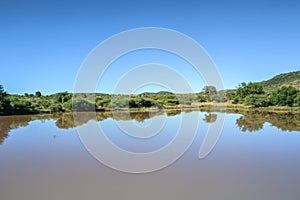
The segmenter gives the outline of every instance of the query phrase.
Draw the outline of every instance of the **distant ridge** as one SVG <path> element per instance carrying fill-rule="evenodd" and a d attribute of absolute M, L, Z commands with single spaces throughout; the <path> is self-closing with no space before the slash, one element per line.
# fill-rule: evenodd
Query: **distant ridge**
<path fill-rule="evenodd" d="M 260 82 L 265 90 L 271 90 L 285 86 L 292 86 L 296 88 L 300 89 L 300 71 L 296 71 L 294 72 L 284 73 L 277 75 L 270 79 L 265 81 Z"/>
<path fill-rule="evenodd" d="M 161 94 L 174 94 L 174 93 L 167 91 L 160 91 L 158 92 L 144 92 L 140 94 L 143 95 L 148 95 Z"/>
<path fill-rule="evenodd" d="M 167 91 L 161 91 L 157 92 L 157 94 L 174 94 L 174 93 Z"/>

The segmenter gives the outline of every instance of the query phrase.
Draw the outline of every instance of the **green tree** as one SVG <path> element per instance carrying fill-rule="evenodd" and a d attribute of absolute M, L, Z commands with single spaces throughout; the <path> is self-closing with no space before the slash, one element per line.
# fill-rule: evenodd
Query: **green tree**
<path fill-rule="evenodd" d="M 129 102 L 129 108 L 137 108 L 138 106 L 135 100 L 136 99 L 130 99 Z"/>
<path fill-rule="evenodd" d="M 219 92 L 215 95 L 211 96 L 211 100 L 214 102 L 226 102 L 227 100 L 226 93 L 222 91 L 223 92 Z"/>
<path fill-rule="evenodd" d="M 56 101 L 60 103 L 64 103 L 70 100 L 71 100 L 73 95 L 71 93 L 65 92 L 61 92 L 63 93 L 59 93 L 55 95 L 56 97 Z"/>
<path fill-rule="evenodd" d="M 138 103 L 140 106 L 141 107 L 150 107 L 156 104 L 155 103 L 152 99 L 147 98 L 143 99 L 145 98 L 141 99 Z"/>
<path fill-rule="evenodd" d="M 101 98 L 97 98 L 96 101 L 96 106 L 98 107 L 105 108 L 103 107 L 107 108 L 110 108 L 111 106 L 111 99 L 108 95 L 108 97 Z"/>
<path fill-rule="evenodd" d="M 3 86 L 1 84 L 0 86 L 0 115 L 6 114 L 10 114 L 11 110 L 10 102 L 9 101 L 7 97 L 7 93 L 4 90 Z"/>
<path fill-rule="evenodd" d="M 63 110 L 61 105 L 59 104 L 54 104 L 49 107 L 51 113 L 62 112 Z"/>
<path fill-rule="evenodd" d="M 73 104 L 71 100 L 69 101 L 68 101 L 63 104 L 64 106 L 65 111 L 71 111 L 72 109 Z"/>
<path fill-rule="evenodd" d="M 95 104 L 91 103 L 86 100 L 82 99 L 78 99 L 80 100 L 75 100 L 73 103 L 72 110 L 75 111 L 79 112 L 88 111 L 95 111 Z"/>
<path fill-rule="evenodd" d="M 295 102 L 296 100 L 297 102 L 297 97 L 299 92 L 300 91 L 295 88 L 290 86 L 288 87 L 283 87 L 276 90 L 272 92 L 270 99 L 270 101 L 273 105 L 288 106 L 293 106 Z"/>
<path fill-rule="evenodd" d="M 40 91 L 37 91 L 35 94 L 36 97 L 41 97 L 42 95 Z"/>
<path fill-rule="evenodd" d="M 269 102 L 267 96 L 263 95 L 253 94 L 250 95 L 245 98 L 245 104 L 253 107 L 267 107 L 269 106 Z"/>
<path fill-rule="evenodd" d="M 30 101 L 24 101 L 24 100 L 17 97 L 15 97 L 10 103 L 12 107 L 12 109 L 11 113 L 14 114 L 30 114 L 37 113 L 37 110 L 33 108 L 32 110 L 32 106 Z"/>
<path fill-rule="evenodd" d="M 296 106 L 300 106 L 300 90 L 294 100 L 294 105 Z"/>
<path fill-rule="evenodd" d="M 247 84 L 244 82 L 240 84 L 236 91 L 235 98 L 232 99 L 234 99 L 234 103 L 243 103 L 246 97 L 250 95 L 260 95 L 265 93 L 261 84 L 257 83 L 254 83 L 250 82 Z"/>
<path fill-rule="evenodd" d="M 203 89 L 203 91 L 205 94 L 210 96 L 215 95 L 217 94 L 217 90 L 215 86 L 205 86 Z"/>
<path fill-rule="evenodd" d="M 197 98 L 198 102 L 208 102 L 209 98 L 208 95 L 202 94 L 201 93 L 197 95 Z"/>
<path fill-rule="evenodd" d="M 113 98 L 112 97 L 111 103 L 112 101 L 112 107 L 117 108 L 122 108 L 129 107 L 129 98 L 121 96 L 117 96 Z"/>

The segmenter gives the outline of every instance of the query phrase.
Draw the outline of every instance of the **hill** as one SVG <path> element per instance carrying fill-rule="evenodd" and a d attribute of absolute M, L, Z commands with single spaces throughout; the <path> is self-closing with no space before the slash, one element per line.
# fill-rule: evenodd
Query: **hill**
<path fill-rule="evenodd" d="M 160 91 L 156 93 L 159 94 L 163 94 L 167 95 L 170 94 L 174 94 L 174 93 L 167 91 Z"/>
<path fill-rule="evenodd" d="M 165 95 L 174 94 L 174 93 L 167 91 L 161 91 L 157 92 L 144 92 L 139 95 L 154 95 L 158 94 L 159 95 Z"/>
<path fill-rule="evenodd" d="M 292 86 L 296 88 L 300 89 L 300 71 L 294 71 L 296 72 L 292 72 L 280 74 L 268 80 L 260 82 L 265 90 L 273 90 L 273 89 L 285 86 Z"/>

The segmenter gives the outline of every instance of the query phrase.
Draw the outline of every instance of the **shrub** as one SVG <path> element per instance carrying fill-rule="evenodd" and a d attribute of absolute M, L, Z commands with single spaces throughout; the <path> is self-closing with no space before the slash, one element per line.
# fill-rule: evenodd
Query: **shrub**
<path fill-rule="evenodd" d="M 252 95 L 247 96 L 245 99 L 246 106 L 247 105 L 249 105 L 253 107 L 267 107 L 269 106 L 269 102 L 266 96 L 264 95 L 250 94 Z"/>
<path fill-rule="evenodd" d="M 276 90 L 272 92 L 270 99 L 270 101 L 272 104 L 273 105 L 290 106 L 292 106 L 297 98 L 299 92 L 300 91 L 295 88 L 290 86 L 288 87 L 283 87 Z"/>
<path fill-rule="evenodd" d="M 95 104 L 93 104 L 85 100 L 77 100 L 73 102 L 73 105 L 72 110 L 75 111 L 79 112 L 90 111 L 95 111 Z"/>

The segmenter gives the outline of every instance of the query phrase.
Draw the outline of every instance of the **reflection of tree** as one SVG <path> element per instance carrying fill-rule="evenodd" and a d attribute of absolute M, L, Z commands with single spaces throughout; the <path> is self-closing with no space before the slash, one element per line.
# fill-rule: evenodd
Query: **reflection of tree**
<path fill-rule="evenodd" d="M 55 119 L 56 121 L 56 125 L 58 128 L 65 129 L 73 128 L 85 124 L 90 120 L 101 121 L 110 118 L 117 120 L 136 120 L 141 122 L 147 119 L 163 114 L 163 111 L 138 112 L 123 112 L 97 112 L 96 114 L 92 112 L 80 112 L 72 113 L 56 114 L 34 115 L 12 116 L 0 116 L 0 143 L 1 145 L 9 135 L 9 131 L 15 129 L 19 127 L 25 127 L 30 123 L 28 122 L 36 120 Z"/>
<path fill-rule="evenodd" d="M 100 112 L 96 113 L 80 112 L 72 114 L 73 113 L 64 114 L 59 117 L 56 122 L 56 126 L 59 128 L 65 128 L 63 129 L 73 128 L 84 124 L 91 120 L 100 121 L 102 121 L 106 119 L 111 118 L 117 121 L 121 120 L 125 121 L 132 120 L 136 120 L 142 122 L 146 119 L 159 115 L 162 115 L 163 113 L 162 111 L 144 112 L 125 112 L 119 111 L 117 112 Z"/>
<path fill-rule="evenodd" d="M 176 109 L 172 110 L 166 110 L 167 117 L 168 116 L 175 116 L 181 113 L 181 110 L 179 109 Z"/>
<path fill-rule="evenodd" d="M 117 120 L 135 120 L 141 122 L 152 117 L 161 115 L 165 112 L 161 111 L 139 112 L 124 112 L 121 111 L 117 112 L 97 112 L 96 114 L 91 112 L 85 112 L 58 114 L 33 115 L 15 116 L 0 116 L 0 145 L 9 135 L 9 131 L 16 128 L 20 127 L 24 127 L 28 125 L 30 121 L 38 120 L 55 119 L 56 121 L 56 127 L 64 129 L 73 128 L 84 124 L 91 120 L 100 121 L 110 118 Z M 244 132 L 247 131 L 257 131 L 263 128 L 263 124 L 267 122 L 280 129 L 283 131 L 300 131 L 300 114 L 282 113 L 273 113 L 247 112 L 236 121 L 237 126 Z M 204 121 L 208 123 L 212 123 L 216 121 L 217 117 L 217 114 L 210 113 L 205 115 Z M 179 110 L 170 110 L 166 112 L 168 116 L 174 116 L 179 114 L 182 112 Z M 76 119 L 74 123 L 74 118 Z"/>
<path fill-rule="evenodd" d="M 41 119 L 45 119 L 49 118 L 44 116 L 46 115 L 25 115 L 23 116 L 1 116 L 0 119 L 0 143 L 1 145 L 4 141 L 9 135 L 10 130 L 12 130 L 21 127 L 26 127 L 30 121 L 36 120 L 37 118 Z"/>
<path fill-rule="evenodd" d="M 56 122 L 56 126 L 59 128 L 66 129 L 70 128 L 74 128 L 75 126 L 74 120 L 72 115 L 68 114 L 67 115 L 63 115 L 63 117 L 58 118 Z"/>
<path fill-rule="evenodd" d="M 4 131 L 0 130 L 0 143 L 1 145 L 8 136 L 8 131 Z"/>
<path fill-rule="evenodd" d="M 59 117 L 56 122 L 56 126 L 59 128 L 65 129 L 74 128 L 81 125 L 85 124 L 89 121 L 95 119 L 93 120 L 97 120 L 95 113 L 91 112 L 77 112 L 75 113 L 69 113 L 61 115 Z"/>
<path fill-rule="evenodd" d="M 300 115 L 298 114 L 279 114 L 275 115 L 271 115 L 268 121 L 269 122 L 274 126 L 282 130 L 283 131 L 300 131 Z"/>
<path fill-rule="evenodd" d="M 14 117 L 10 116 L 6 117 L 2 116 L 0 119 L 0 144 L 2 144 L 5 139 L 10 135 L 8 134 L 11 129 L 15 129 L 21 126 L 25 126 L 31 121 L 30 117 L 24 116 L 19 117 L 21 116 Z"/>
<path fill-rule="evenodd" d="M 257 131 L 263 128 L 264 121 L 262 120 L 257 120 L 254 118 L 243 116 L 240 117 L 240 118 L 236 120 L 236 123 L 241 130 L 241 131 L 245 132 L 247 131 L 254 132 L 252 131 Z"/>
<path fill-rule="evenodd" d="M 210 114 L 205 114 L 205 118 L 203 120 L 207 123 L 214 123 L 217 119 L 217 114 L 209 113 Z"/>
<path fill-rule="evenodd" d="M 131 118 L 139 122 L 142 122 L 146 120 L 147 119 L 153 118 L 153 117 L 161 115 L 165 112 L 161 111 L 151 111 L 149 112 L 137 112 L 133 113 L 135 112 L 130 113 Z M 129 118 L 128 120 L 130 120 Z"/>
<path fill-rule="evenodd" d="M 147 119 L 151 118 L 150 113 L 148 112 L 143 112 L 145 113 L 141 112 L 132 112 L 131 114 L 130 112 L 130 116 L 133 120 L 134 119 L 139 122 L 142 122 L 146 120 Z"/>
<path fill-rule="evenodd" d="M 148 112 L 136 111 L 134 112 L 114 112 L 112 116 L 113 119 L 116 120 L 122 120 L 126 121 L 131 120 L 135 120 L 139 122 L 142 122 L 155 116 L 161 115 L 165 112 L 161 111 L 152 111 Z"/>
<path fill-rule="evenodd" d="M 237 126 L 244 132 L 247 131 L 257 131 L 263 128 L 263 124 L 267 122 L 280 129 L 283 131 L 300 131 L 300 115 L 298 114 L 286 113 L 271 113 L 247 112 L 242 116 L 238 119 L 236 121 Z"/>

